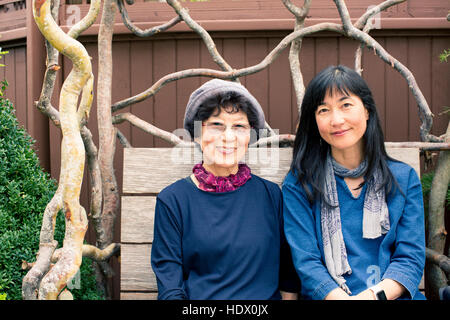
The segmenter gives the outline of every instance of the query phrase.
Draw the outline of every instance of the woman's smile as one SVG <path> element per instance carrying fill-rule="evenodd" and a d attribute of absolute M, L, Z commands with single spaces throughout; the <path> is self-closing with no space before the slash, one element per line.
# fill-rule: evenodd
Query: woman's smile
<path fill-rule="evenodd" d="M 219 152 L 225 154 L 231 154 L 235 152 L 237 148 L 235 147 L 229 147 L 221 146 L 217 146 L 216 149 Z"/>
<path fill-rule="evenodd" d="M 332 135 L 336 136 L 338 137 L 343 136 L 351 129 L 346 129 L 344 130 L 340 130 L 333 132 L 332 131 Z"/>

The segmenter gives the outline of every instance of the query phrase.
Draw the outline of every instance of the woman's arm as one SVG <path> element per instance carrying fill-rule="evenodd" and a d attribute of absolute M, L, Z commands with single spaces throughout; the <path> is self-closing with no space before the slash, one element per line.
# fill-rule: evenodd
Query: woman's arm
<path fill-rule="evenodd" d="M 404 207 L 396 229 L 396 236 L 394 250 L 389 264 L 385 272 L 382 277 L 382 280 L 393 280 L 405 288 L 404 292 L 409 294 L 412 299 L 415 295 L 422 277 L 425 264 L 425 233 L 424 214 L 422 189 L 420 181 L 415 171 L 410 168 L 407 190 L 403 190 L 406 196 Z M 397 293 L 393 292 L 394 297 Z"/>
<path fill-rule="evenodd" d="M 396 228 L 396 237 L 394 251 L 392 255 L 390 263 L 382 278 L 382 280 L 378 285 L 383 289 L 388 300 L 395 300 L 407 292 L 413 298 L 417 290 L 418 286 L 423 274 L 423 270 L 425 262 L 425 241 L 424 218 L 422 189 L 419 178 L 414 170 L 410 169 L 407 188 L 404 191 L 406 196 L 404 208 Z M 354 297 L 354 299 L 375 299 L 374 293 L 368 288 Z"/>
<path fill-rule="evenodd" d="M 284 226 L 286 239 L 291 248 L 292 257 L 295 268 L 301 280 L 302 293 L 313 299 L 320 300 L 324 299 L 332 290 L 339 286 L 330 275 L 323 262 L 321 254 L 319 241 L 316 234 L 316 228 L 314 214 L 305 193 L 301 187 L 289 183 L 285 183 L 282 190 L 283 194 L 283 202 Z"/>
<path fill-rule="evenodd" d="M 177 300 L 188 299 L 184 287 L 181 244 L 181 224 L 180 217 L 175 214 L 158 198 L 155 207 L 154 234 L 154 238 L 152 246 L 151 259 L 152 267 L 157 279 L 158 291 L 158 299 L 163 300 Z"/>
<path fill-rule="evenodd" d="M 396 281 L 391 279 L 383 279 L 378 285 L 384 290 L 387 300 L 394 300 L 400 297 L 405 291 L 405 287 Z M 371 289 L 366 289 L 357 295 L 349 298 L 357 300 L 376 300 L 375 295 Z"/>

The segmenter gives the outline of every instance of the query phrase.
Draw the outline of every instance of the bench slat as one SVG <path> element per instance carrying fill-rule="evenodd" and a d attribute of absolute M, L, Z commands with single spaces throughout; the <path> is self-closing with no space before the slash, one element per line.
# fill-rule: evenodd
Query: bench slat
<path fill-rule="evenodd" d="M 154 213 L 156 201 L 156 196 L 122 196 L 121 221 L 121 243 L 152 243 L 153 239 L 154 219 Z"/>
<path fill-rule="evenodd" d="M 124 151 L 123 192 L 126 194 L 145 193 L 152 193 L 157 194 L 164 188 L 174 182 L 191 174 L 193 165 L 201 161 L 201 155 L 196 149 L 186 148 L 126 148 Z M 246 163 L 248 163 L 253 173 L 280 185 L 289 169 L 292 157 L 292 148 L 253 148 L 246 154 Z M 388 154 L 396 159 L 408 163 L 420 174 L 420 161 L 418 148 L 387 148 Z"/>
<path fill-rule="evenodd" d="M 121 290 L 126 291 L 151 291 L 156 292 L 157 290 L 156 277 L 151 267 L 150 256 L 151 258 L 151 244 L 121 244 Z"/>
<path fill-rule="evenodd" d="M 120 295 L 120 300 L 157 300 L 158 293 L 156 292 L 121 292 Z"/>

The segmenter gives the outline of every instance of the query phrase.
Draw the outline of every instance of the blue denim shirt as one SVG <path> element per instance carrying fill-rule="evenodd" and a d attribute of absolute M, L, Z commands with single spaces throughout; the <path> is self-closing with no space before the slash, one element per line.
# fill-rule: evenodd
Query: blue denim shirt
<path fill-rule="evenodd" d="M 415 171 L 408 165 L 401 162 L 388 161 L 389 167 L 406 197 L 397 189 L 389 194 L 386 199 L 389 211 L 390 221 L 390 229 L 388 233 L 377 239 L 371 240 L 362 238 L 362 226 L 357 226 L 362 219 L 363 189 L 358 199 L 351 199 L 350 190 L 343 190 L 346 186 L 345 181 L 337 182 L 338 195 L 340 202 L 341 216 L 344 240 L 347 248 L 349 263 L 353 273 L 345 276 L 347 284 L 354 295 L 373 285 L 374 275 L 379 274 L 379 281 L 388 278 L 400 283 L 407 289 L 401 299 L 426 299 L 417 289 L 423 274 L 425 262 L 425 240 L 423 198 L 421 183 Z M 338 286 L 328 272 L 324 262 L 324 255 L 320 219 L 320 201 L 310 203 L 302 186 L 297 183 L 297 178 L 290 172 L 283 183 L 283 203 L 285 235 L 290 246 L 295 267 L 302 283 L 302 296 L 306 299 L 324 299 L 330 291 Z M 367 273 L 366 282 L 362 277 Z"/>

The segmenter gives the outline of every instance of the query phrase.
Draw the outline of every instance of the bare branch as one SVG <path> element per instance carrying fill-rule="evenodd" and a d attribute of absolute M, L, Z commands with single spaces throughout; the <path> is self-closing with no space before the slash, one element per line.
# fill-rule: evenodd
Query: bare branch
<path fill-rule="evenodd" d="M 104 248 L 105 249 L 100 249 L 92 245 L 83 244 L 82 249 L 82 256 L 87 257 L 97 262 L 105 261 L 117 254 L 120 253 L 120 243 L 113 243 Z M 62 248 L 55 250 L 51 258 L 51 262 L 56 263 L 61 257 L 62 252 Z"/>
<path fill-rule="evenodd" d="M 418 104 L 419 108 L 419 114 L 421 119 L 420 134 L 422 141 L 439 142 L 443 141 L 430 133 L 433 120 L 433 115 L 413 75 L 409 69 L 396 59 L 389 54 L 382 46 L 366 33 L 356 28 L 351 24 L 349 12 L 343 0 L 334 0 L 342 20 L 344 35 L 354 39 L 362 43 L 370 49 L 373 49 L 378 56 L 401 74 L 406 80 L 410 89 Z"/>
<path fill-rule="evenodd" d="M 122 19 L 126 27 L 131 31 L 137 36 L 142 37 L 148 37 L 153 35 L 167 30 L 179 23 L 183 19 L 179 16 L 177 16 L 168 22 L 167 23 L 144 30 L 141 29 L 134 25 L 129 17 L 126 7 L 123 2 L 123 0 L 117 0 L 117 4 L 120 14 L 121 12 Z"/>
<path fill-rule="evenodd" d="M 120 243 L 113 243 L 108 246 L 102 250 L 94 246 L 90 245 L 83 245 L 83 256 L 91 259 L 95 261 L 105 261 L 111 258 L 112 256 L 117 255 L 120 251 Z"/>
<path fill-rule="evenodd" d="M 170 5 L 189 27 L 199 35 L 205 43 L 208 50 L 212 57 L 214 62 L 220 66 L 222 70 L 227 71 L 233 71 L 232 67 L 224 60 L 217 50 L 214 42 L 208 32 L 202 27 L 194 20 L 190 17 L 188 9 L 184 8 L 177 0 L 167 0 L 166 2 Z"/>
<path fill-rule="evenodd" d="M 41 33 L 47 38 L 54 48 L 72 60 L 73 64 L 72 70 L 64 82 L 60 96 L 60 112 L 61 128 L 63 135 L 61 146 L 61 180 L 59 189 L 62 185 L 62 197 L 63 207 L 66 219 L 66 236 L 64 240 L 62 257 L 58 262 L 42 279 L 39 289 L 39 299 L 55 299 L 68 281 L 78 270 L 81 262 L 81 246 L 87 227 L 87 222 L 85 210 L 79 203 L 79 198 L 84 167 L 84 160 L 85 152 L 77 120 L 77 103 L 79 95 L 92 73 L 92 65 L 86 50 L 80 43 L 63 32 L 52 17 L 50 0 L 40 1 L 34 0 L 33 5 L 33 17 Z"/>
<path fill-rule="evenodd" d="M 98 159 L 101 171 L 103 200 L 102 217 L 101 221 L 103 232 L 97 235 L 97 246 L 102 249 L 113 242 L 115 218 L 119 210 L 119 192 L 116 178 L 114 172 L 114 157 L 116 145 L 116 132 L 112 122 L 112 116 L 110 108 L 111 104 L 112 88 L 112 42 L 116 8 L 115 0 L 105 0 L 103 6 L 101 21 L 98 37 L 98 72 L 97 95 L 97 113 L 99 140 L 99 148 Z"/>
<path fill-rule="evenodd" d="M 386 147 L 393 148 L 419 148 L 420 150 L 433 151 L 446 150 L 450 150 L 450 143 L 446 142 L 385 142 Z"/>
<path fill-rule="evenodd" d="M 364 46 L 363 44 L 359 44 L 357 49 L 355 53 L 355 71 L 360 75 L 362 75 L 362 70 L 363 72 L 362 65 L 362 51 Z M 372 25 L 370 24 L 366 24 L 363 29 L 363 33 L 364 32 L 368 34 L 370 31 L 372 27 Z"/>
<path fill-rule="evenodd" d="M 384 2 L 367 10 L 365 14 L 358 19 L 358 21 L 353 26 L 359 29 L 368 34 L 374 25 L 368 23 L 371 17 L 385 10 L 390 7 L 406 1 L 407 0 L 388 0 Z M 362 51 L 364 45 L 360 44 L 357 49 L 355 55 L 355 70 L 358 74 L 362 75 Z"/>
<path fill-rule="evenodd" d="M 237 70 L 227 71 L 222 71 L 204 68 L 190 69 L 184 70 L 169 74 L 161 78 L 148 89 L 141 93 L 134 96 L 115 103 L 112 106 L 112 111 L 115 112 L 128 106 L 142 101 L 156 94 L 164 85 L 177 80 L 185 78 L 201 76 L 213 78 L 217 78 L 227 80 L 237 78 L 256 73 L 262 70 L 272 63 L 287 46 L 295 39 L 301 37 L 317 32 L 326 30 L 343 33 L 342 26 L 338 24 L 330 23 L 322 23 L 308 27 L 292 33 L 285 37 L 261 62 L 255 65 Z"/>
<path fill-rule="evenodd" d="M 32 266 L 31 270 L 29 270 L 25 276 L 22 281 L 22 297 L 27 300 L 37 300 L 39 287 L 42 279 L 47 273 L 50 268 L 50 260 L 53 253 L 57 245 L 57 241 L 53 241 L 49 243 L 42 243 L 40 244 L 36 262 Z"/>
<path fill-rule="evenodd" d="M 301 69 L 299 55 L 301 48 L 303 38 L 298 38 L 292 42 L 289 53 L 289 59 L 291 74 L 293 82 L 294 89 L 296 96 L 297 106 L 299 116 L 301 111 L 301 106 L 305 90 L 303 75 Z M 304 5 L 300 8 L 296 6 L 289 0 L 283 0 L 283 3 L 290 12 L 294 14 L 295 18 L 295 23 L 294 32 L 304 28 L 305 19 L 309 11 L 311 0 L 304 0 Z"/>
<path fill-rule="evenodd" d="M 93 139 L 92 134 L 89 129 L 85 125 L 81 129 L 81 135 L 85 147 L 88 167 L 89 179 L 91 183 L 90 210 L 89 216 L 92 220 L 96 234 L 97 235 L 102 233 L 101 217 L 102 209 L 102 183 L 100 167 L 98 160 L 98 150 L 94 143 Z"/>
<path fill-rule="evenodd" d="M 249 146 L 250 148 L 253 147 L 266 147 L 271 144 L 274 143 L 278 144 L 287 143 L 293 143 L 295 139 L 295 135 L 291 134 L 280 134 L 282 135 L 277 135 L 259 139 L 259 140 Z"/>
<path fill-rule="evenodd" d="M 122 121 L 127 121 L 138 128 L 146 132 L 158 137 L 171 144 L 175 146 L 184 146 L 190 145 L 193 143 L 188 143 L 182 140 L 177 136 L 172 133 L 163 130 L 145 121 L 130 113 L 121 113 L 114 116 L 113 119 L 113 124 L 118 124 L 124 122 Z"/>
<path fill-rule="evenodd" d="M 450 261 L 449 257 L 439 253 L 436 251 L 429 248 L 426 248 L 426 256 L 427 260 L 438 266 L 440 268 L 445 272 L 449 274 L 450 274 Z"/>
<path fill-rule="evenodd" d="M 92 73 L 91 74 L 82 91 L 82 95 L 79 107 L 77 113 L 78 122 L 80 127 L 80 128 L 85 125 L 86 125 L 88 120 L 93 99 L 94 77 Z"/>
<path fill-rule="evenodd" d="M 371 9 L 367 10 L 365 14 L 360 17 L 354 25 L 354 27 L 358 28 L 358 29 L 362 30 L 372 16 L 380 12 L 385 10 L 390 7 L 401 3 L 407 1 L 405 0 L 387 0 L 380 4 L 371 8 Z"/>
<path fill-rule="evenodd" d="M 126 148 L 131 148 L 132 146 L 128 140 L 125 136 L 120 130 L 116 128 L 117 136 L 117 137 L 119 141 L 125 149 Z"/>
<path fill-rule="evenodd" d="M 92 25 L 95 21 L 98 15 L 100 8 L 101 4 L 101 0 L 92 0 L 90 4 L 89 10 L 86 16 L 77 23 L 71 27 L 71 28 L 68 33 L 69 36 L 75 39 L 84 31 Z"/>
<path fill-rule="evenodd" d="M 302 7 L 299 7 L 294 4 L 293 4 L 291 0 L 282 0 L 283 3 L 288 10 L 297 18 L 301 20 L 304 20 L 308 14 L 311 3 L 312 0 L 304 0 L 304 3 Z"/>

